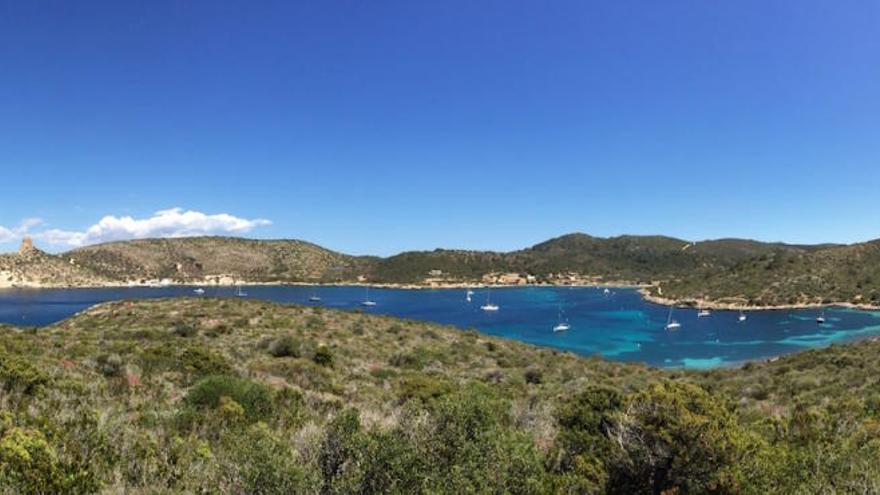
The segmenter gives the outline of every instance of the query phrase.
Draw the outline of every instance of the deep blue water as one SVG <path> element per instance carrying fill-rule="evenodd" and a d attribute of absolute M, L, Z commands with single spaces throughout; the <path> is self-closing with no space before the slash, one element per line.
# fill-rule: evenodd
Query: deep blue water
<path fill-rule="evenodd" d="M 537 287 L 493 289 L 490 298 L 502 308 L 496 313 L 485 313 L 478 308 L 486 299 L 485 289 L 476 290 L 472 303 L 466 303 L 464 290 L 428 290 L 370 289 L 370 298 L 378 302 L 374 308 L 362 308 L 359 303 L 365 299 L 365 289 L 357 287 L 322 287 L 252 286 L 245 289 L 249 297 L 279 302 L 308 304 L 308 297 L 314 290 L 322 299 L 321 306 L 343 309 L 359 308 L 371 312 L 446 324 L 539 345 L 554 347 L 586 355 L 599 354 L 613 360 L 642 362 L 656 366 L 708 368 L 779 355 L 880 334 L 880 313 L 837 308 L 826 310 L 827 324 L 816 324 L 817 310 L 752 311 L 744 324 L 737 321 L 738 313 L 717 311 L 707 318 L 697 318 L 696 311 L 677 309 L 674 317 L 683 325 L 679 331 L 665 331 L 668 308 L 645 302 L 635 290 L 617 289 L 606 295 L 601 289 Z M 0 290 L 0 322 L 20 325 L 41 326 L 57 322 L 102 301 L 194 295 L 191 287 L 148 288 Z M 553 333 L 560 306 L 571 325 L 570 331 Z M 233 297 L 233 288 L 208 288 L 206 296 Z"/>

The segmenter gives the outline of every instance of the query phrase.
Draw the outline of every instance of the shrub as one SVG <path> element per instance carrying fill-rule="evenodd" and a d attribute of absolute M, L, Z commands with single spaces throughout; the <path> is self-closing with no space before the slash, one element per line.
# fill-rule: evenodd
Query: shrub
<path fill-rule="evenodd" d="M 117 354 L 101 354 L 96 359 L 97 367 L 99 372 L 106 377 L 118 377 L 122 376 L 125 370 L 125 365 L 121 357 Z"/>
<path fill-rule="evenodd" d="M 423 475 L 424 493 L 546 493 L 544 470 L 541 458 L 529 436 L 513 429 L 508 416 L 509 404 L 496 398 L 488 387 L 472 384 L 459 392 L 441 399 L 431 410 L 430 420 L 424 427 L 427 431 L 417 432 L 416 437 L 427 436 L 426 440 L 420 443 L 420 455 L 426 467 Z"/>
<path fill-rule="evenodd" d="M 5 389 L 10 391 L 15 390 L 20 391 L 26 394 L 32 394 L 36 392 L 49 382 L 49 376 L 43 371 L 31 363 L 20 357 L 0 351 L 0 381 Z"/>
<path fill-rule="evenodd" d="M 318 461 L 323 480 L 322 493 L 357 493 L 362 477 L 361 466 L 365 460 L 366 451 L 365 447 L 366 439 L 361 429 L 358 410 L 354 409 L 347 409 L 337 416 L 328 424 L 326 436 L 322 445 Z"/>
<path fill-rule="evenodd" d="M 156 372 L 169 371 L 182 373 L 188 383 L 207 376 L 216 375 L 232 375 L 233 369 L 226 359 L 220 354 L 202 346 L 194 345 L 179 349 L 171 344 L 146 349 L 140 357 L 140 362 L 144 375 L 148 376 Z"/>
<path fill-rule="evenodd" d="M 399 368 L 415 370 L 421 370 L 425 365 L 427 360 L 425 351 L 419 348 L 409 352 L 400 352 L 396 353 L 390 358 L 389 363 L 391 365 Z"/>
<path fill-rule="evenodd" d="M 213 375 L 226 375 L 231 374 L 233 370 L 227 359 L 218 353 L 203 347 L 198 346 L 185 348 L 179 355 L 178 359 L 182 369 L 195 379 Z"/>
<path fill-rule="evenodd" d="M 291 450 L 288 443 L 274 433 L 263 423 L 257 423 L 248 428 L 235 433 L 224 439 L 223 447 L 218 456 L 221 464 L 225 466 L 224 475 L 227 479 L 225 483 L 227 490 L 221 490 L 231 493 L 277 494 L 316 493 L 316 483 L 295 451 Z M 205 487 L 205 493 L 219 491 L 216 486 Z"/>
<path fill-rule="evenodd" d="M 663 382 L 629 398 L 622 413 L 617 414 L 610 433 L 617 441 L 617 447 L 608 464 L 609 479 L 608 488 L 612 493 L 661 493 L 665 492 L 696 493 L 716 492 L 727 493 L 735 490 L 729 471 L 742 459 L 741 442 L 738 436 L 739 432 L 731 414 L 717 399 L 695 385 Z"/>
<path fill-rule="evenodd" d="M 284 335 L 270 342 L 268 348 L 268 353 L 274 357 L 300 357 L 300 352 L 301 344 L 295 337 L 288 335 Z"/>
<path fill-rule="evenodd" d="M 401 379 L 398 386 L 398 394 L 402 402 L 414 400 L 424 403 L 444 396 L 452 392 L 453 388 L 452 384 L 447 380 L 423 374 L 414 374 Z"/>
<path fill-rule="evenodd" d="M 50 445 L 41 431 L 16 427 L 12 427 L 5 430 L 0 437 L 0 486 L 5 494 L 8 489 L 10 493 L 92 493 L 98 491 L 100 484 L 89 471 L 74 469 L 60 461 L 54 448 Z"/>
<path fill-rule="evenodd" d="M 273 405 L 270 391 L 266 386 L 249 380 L 226 376 L 212 376 L 203 379 L 193 386 L 186 397 L 186 404 L 198 408 L 216 408 L 221 402 L 221 398 L 228 397 L 244 408 L 245 416 L 252 421 L 267 419 L 273 413 Z"/>
<path fill-rule="evenodd" d="M 320 330 L 325 328 L 325 323 L 323 318 L 319 316 L 315 315 L 310 315 L 306 320 L 306 327 L 311 330 Z"/>
<path fill-rule="evenodd" d="M 198 329 L 193 325 L 183 322 L 179 322 L 173 327 L 172 331 L 174 335 L 181 337 L 190 337 L 194 336 L 198 333 Z"/>
<path fill-rule="evenodd" d="M 333 364 L 334 357 L 330 349 L 326 346 L 319 346 L 315 351 L 313 358 L 313 361 L 317 364 L 322 366 L 329 367 Z"/>
<path fill-rule="evenodd" d="M 532 369 L 528 369 L 524 374 L 525 381 L 529 384 L 542 384 L 543 375 L 540 370 Z"/>

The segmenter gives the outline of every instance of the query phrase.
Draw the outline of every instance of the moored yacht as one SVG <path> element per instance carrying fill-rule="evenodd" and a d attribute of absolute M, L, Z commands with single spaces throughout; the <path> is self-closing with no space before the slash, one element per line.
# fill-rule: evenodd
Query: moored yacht
<path fill-rule="evenodd" d="M 318 296 L 315 290 L 312 290 L 312 291 L 308 299 L 311 302 L 320 302 L 322 298 Z"/>
<path fill-rule="evenodd" d="M 482 305 L 480 309 L 487 312 L 495 312 L 500 309 L 498 305 L 491 303 L 490 295 L 491 289 L 487 287 L 487 297 L 486 304 Z"/>
<path fill-rule="evenodd" d="M 369 287 L 366 287 L 366 295 L 365 300 L 360 304 L 363 306 L 367 307 L 371 307 L 376 306 L 376 302 L 370 299 L 369 294 Z"/>
<path fill-rule="evenodd" d="M 673 311 L 674 307 L 670 305 L 667 321 L 665 328 L 667 330 L 677 330 L 682 327 L 680 323 L 673 319 Z"/>
<path fill-rule="evenodd" d="M 559 312 L 559 316 L 557 325 L 553 327 L 553 331 L 556 332 L 567 331 L 572 327 L 565 318 L 564 320 L 562 308 L 560 304 Z"/>

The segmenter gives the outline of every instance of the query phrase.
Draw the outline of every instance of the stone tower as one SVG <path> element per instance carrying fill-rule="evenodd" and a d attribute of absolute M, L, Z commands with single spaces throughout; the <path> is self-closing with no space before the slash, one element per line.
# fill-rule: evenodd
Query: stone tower
<path fill-rule="evenodd" d="M 19 254 L 24 256 L 34 251 L 35 250 L 31 236 L 26 236 L 23 240 L 20 247 Z"/>

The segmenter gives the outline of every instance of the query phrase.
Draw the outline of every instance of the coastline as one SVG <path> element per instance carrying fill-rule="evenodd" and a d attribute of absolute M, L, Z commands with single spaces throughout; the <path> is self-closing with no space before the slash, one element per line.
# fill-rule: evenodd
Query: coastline
<path fill-rule="evenodd" d="M 160 285 L 153 285 L 141 283 L 107 281 L 93 284 L 50 284 L 36 283 L 14 284 L 0 284 L 0 290 L 87 289 L 116 288 L 206 287 L 263 286 L 280 286 L 303 287 L 314 286 L 337 287 L 365 287 L 385 289 L 411 290 L 454 289 L 476 289 L 485 288 L 502 289 L 539 287 L 562 288 L 602 288 L 635 289 L 645 301 L 659 305 L 685 308 L 696 307 L 722 311 L 770 311 L 815 309 L 833 307 L 869 311 L 880 311 L 880 305 L 842 301 L 826 303 L 804 303 L 756 306 L 696 298 L 668 298 L 649 293 L 650 284 L 640 284 L 624 281 L 617 282 L 553 284 L 549 283 L 514 284 L 490 284 L 482 282 L 415 283 L 384 283 L 353 281 L 323 282 L 287 281 L 240 281 L 227 279 L 222 281 L 167 281 Z"/>
<path fill-rule="evenodd" d="M 664 306 L 684 307 L 699 307 L 712 310 L 747 311 L 769 311 L 813 309 L 836 307 L 859 310 L 876 311 L 880 310 L 880 306 L 862 303 L 856 303 L 844 301 L 839 301 L 827 303 L 802 303 L 775 305 L 754 306 L 750 305 L 731 303 L 695 298 L 673 299 L 652 294 L 643 287 L 638 290 L 645 301 Z"/>

